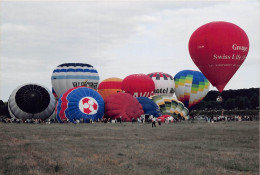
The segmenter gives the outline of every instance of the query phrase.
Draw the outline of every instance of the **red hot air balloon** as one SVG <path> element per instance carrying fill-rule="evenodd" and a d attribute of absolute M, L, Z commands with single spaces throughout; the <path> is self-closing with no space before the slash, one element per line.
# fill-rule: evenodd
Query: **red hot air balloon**
<path fill-rule="evenodd" d="M 109 78 L 104 80 L 99 84 L 98 89 L 98 93 L 100 93 L 100 94 L 104 100 L 110 95 L 115 93 L 122 92 L 121 86 L 122 82 L 122 79 L 113 77 L 114 78 Z"/>
<path fill-rule="evenodd" d="M 123 79 L 122 84 L 122 91 L 130 94 L 134 96 L 135 97 L 149 97 L 154 94 L 153 93 L 155 89 L 155 85 L 153 80 L 148 76 L 144 74 L 132 74 Z"/>
<path fill-rule="evenodd" d="M 105 103 L 105 115 L 109 117 L 113 120 L 121 117 L 122 121 L 128 121 L 126 122 L 132 121 L 133 118 L 136 119 L 141 116 L 144 112 L 142 106 L 136 98 L 135 98 L 131 95 L 127 93 L 124 93 L 120 92 L 111 95 L 106 98 Z"/>
<path fill-rule="evenodd" d="M 249 49 L 249 41 L 247 36 L 245 32 L 241 28 L 234 24 L 227 22 L 212 22 L 199 27 L 191 36 L 189 42 L 189 52 L 192 59 L 197 66 L 205 76 L 211 83 L 214 86 L 221 92 L 232 77 L 244 61 L 248 53 Z"/>

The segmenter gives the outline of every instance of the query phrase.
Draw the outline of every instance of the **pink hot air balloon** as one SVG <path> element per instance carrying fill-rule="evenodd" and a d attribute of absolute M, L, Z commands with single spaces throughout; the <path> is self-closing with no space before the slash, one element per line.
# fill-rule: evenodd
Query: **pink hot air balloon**
<path fill-rule="evenodd" d="M 232 77 L 245 60 L 249 50 L 249 41 L 247 36 L 245 32 L 241 28 L 234 24 L 227 22 L 212 22 L 199 27 L 191 36 L 189 42 L 189 52 L 192 59 L 197 66 L 205 76 L 211 83 L 214 86 L 221 92 Z"/>
<path fill-rule="evenodd" d="M 134 96 L 135 97 L 149 97 L 154 94 L 153 93 L 155 89 L 155 85 L 153 80 L 148 76 L 144 74 L 132 74 L 123 79 L 122 84 L 122 91 L 130 94 Z"/>

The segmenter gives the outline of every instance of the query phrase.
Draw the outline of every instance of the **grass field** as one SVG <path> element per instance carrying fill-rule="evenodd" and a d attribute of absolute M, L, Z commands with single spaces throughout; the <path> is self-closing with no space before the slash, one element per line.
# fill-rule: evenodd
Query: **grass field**
<path fill-rule="evenodd" d="M 96 174 L 148 174 L 217 174 L 221 175 L 226 174 L 259 174 L 259 123 L 255 121 L 246 121 L 244 122 L 221 122 L 215 123 L 193 122 L 195 123 L 186 122 L 166 124 L 152 128 L 150 124 L 135 124 L 129 123 L 105 124 L 101 123 L 89 124 L 8 124 L 0 123 L 0 175 L 54 174 L 67 175 Z"/>

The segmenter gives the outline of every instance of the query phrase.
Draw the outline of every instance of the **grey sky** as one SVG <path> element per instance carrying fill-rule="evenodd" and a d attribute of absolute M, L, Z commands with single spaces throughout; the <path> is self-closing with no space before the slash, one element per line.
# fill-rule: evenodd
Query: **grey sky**
<path fill-rule="evenodd" d="M 0 99 L 6 101 L 11 93 L 17 86 L 27 83 L 38 83 L 51 88 L 51 76 L 53 69 L 61 63 L 72 62 L 79 62 L 91 64 L 98 70 L 101 81 L 106 78 L 113 77 L 123 78 L 130 74 L 139 73 L 148 73 L 159 71 L 174 75 L 180 71 L 186 69 L 198 70 L 190 57 L 188 49 L 188 42 L 192 32 L 205 23 L 216 21 L 224 21 L 231 22 L 241 27 L 248 34 L 250 45 L 249 54 L 243 64 L 227 85 L 224 90 L 259 87 L 260 24 L 260 4 L 258 0 L 246 1 L 167 1 L 111 1 L 66 1 L 60 2 L 42 1 L 38 2 L 28 1 L 21 2 L 11 1 L 1 1 L 1 40 Z M 210 90 L 216 90 L 212 85 Z"/>

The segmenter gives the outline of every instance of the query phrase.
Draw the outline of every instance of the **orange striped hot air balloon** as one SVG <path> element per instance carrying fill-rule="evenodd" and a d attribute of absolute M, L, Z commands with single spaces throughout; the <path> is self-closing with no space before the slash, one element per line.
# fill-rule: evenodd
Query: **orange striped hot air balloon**
<path fill-rule="evenodd" d="M 121 86 L 122 82 L 122 79 L 113 77 L 111 78 L 109 78 L 104 80 L 99 84 L 98 89 L 99 94 L 101 95 L 104 100 L 110 95 L 115 93 L 122 92 Z"/>

